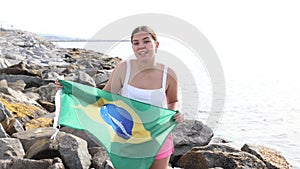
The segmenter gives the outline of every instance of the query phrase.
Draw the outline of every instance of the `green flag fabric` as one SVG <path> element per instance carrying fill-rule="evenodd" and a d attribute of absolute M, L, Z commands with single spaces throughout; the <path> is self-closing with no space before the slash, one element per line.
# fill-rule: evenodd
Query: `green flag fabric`
<path fill-rule="evenodd" d="M 81 84 L 64 80 L 60 80 L 60 82 L 63 86 L 60 97 L 60 112 L 57 124 L 81 130 L 85 130 L 104 146 L 113 164 L 116 169 L 148 169 L 153 162 L 162 145 L 168 136 L 176 126 L 177 124 L 173 119 L 173 117 L 176 113 L 176 111 L 158 107 L 131 99 L 96 88 Z"/>

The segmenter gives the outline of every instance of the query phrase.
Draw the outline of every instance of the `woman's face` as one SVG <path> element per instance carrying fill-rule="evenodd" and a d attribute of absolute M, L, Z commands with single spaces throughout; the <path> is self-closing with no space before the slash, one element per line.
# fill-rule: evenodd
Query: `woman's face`
<path fill-rule="evenodd" d="M 136 57 L 140 60 L 143 61 L 145 61 L 149 59 L 154 57 L 159 44 L 157 41 L 154 41 L 150 34 L 146 32 L 139 32 L 135 34 L 134 33 L 132 40 L 132 47 Z"/>

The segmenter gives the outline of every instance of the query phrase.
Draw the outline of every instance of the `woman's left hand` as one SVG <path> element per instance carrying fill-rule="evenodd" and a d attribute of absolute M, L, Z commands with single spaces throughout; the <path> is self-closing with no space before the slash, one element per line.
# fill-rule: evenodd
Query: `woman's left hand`
<path fill-rule="evenodd" d="M 178 123 L 180 123 L 184 121 L 184 115 L 180 112 L 176 113 L 174 116 L 174 120 Z"/>

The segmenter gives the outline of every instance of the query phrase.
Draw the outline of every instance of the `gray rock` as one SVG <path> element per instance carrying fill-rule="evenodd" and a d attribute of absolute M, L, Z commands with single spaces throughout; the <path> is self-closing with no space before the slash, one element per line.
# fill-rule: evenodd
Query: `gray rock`
<path fill-rule="evenodd" d="M 1 74 L 0 76 L 0 80 L 3 80 L 4 79 L 8 81 L 9 82 L 16 82 L 18 80 L 23 80 L 26 84 L 27 87 L 38 87 L 42 84 L 42 80 L 41 78 L 36 76 L 20 75 L 9 75 Z"/>
<path fill-rule="evenodd" d="M 5 120 L 2 123 L 3 127 L 5 130 L 7 134 L 12 135 L 12 134 L 17 132 L 24 131 L 23 125 L 22 125 L 18 119 L 13 118 L 9 118 Z"/>
<path fill-rule="evenodd" d="M 9 136 L 6 132 L 1 123 L 0 124 L 0 138 L 9 138 Z"/>
<path fill-rule="evenodd" d="M 111 161 L 109 160 L 105 160 L 107 161 L 103 162 L 102 168 L 105 169 L 115 169 Z"/>
<path fill-rule="evenodd" d="M 14 158 L 13 159 L 5 160 L 0 160 L 0 168 L 3 169 L 64 169 L 64 167 L 63 165 L 60 160 L 54 159 L 55 160 L 49 159 L 36 160 L 32 159 Z"/>
<path fill-rule="evenodd" d="M 49 84 L 41 86 L 38 88 L 37 88 L 35 92 L 39 94 L 41 100 L 47 101 L 48 102 L 52 102 L 53 104 L 55 97 L 55 95 L 57 91 L 56 92 L 56 87 L 54 83 L 49 83 Z"/>
<path fill-rule="evenodd" d="M 87 132 L 83 130 L 78 130 L 64 126 L 60 128 L 60 131 L 64 132 L 69 133 L 87 141 L 88 145 L 88 148 L 99 147 L 103 146 L 101 144 L 101 143 L 94 138 L 94 136 L 93 136 Z"/>
<path fill-rule="evenodd" d="M 109 159 L 108 155 L 104 147 L 93 147 L 95 148 L 91 148 L 89 149 L 91 156 L 92 154 L 92 167 L 94 167 L 96 169 L 101 169 L 105 168 L 103 166 L 106 162 L 106 160 L 110 160 Z M 91 152 L 94 151 L 96 152 Z"/>
<path fill-rule="evenodd" d="M 12 137 L 19 139 L 21 142 L 25 151 L 26 153 L 30 147 L 38 140 L 36 139 L 48 139 L 54 134 L 56 130 L 51 127 L 48 128 L 32 129 L 25 131 L 19 132 L 12 134 Z"/>
<path fill-rule="evenodd" d="M 8 66 L 14 65 L 11 63 L 16 61 L 12 61 L 8 59 L 1 58 L 1 54 L 0 56 L 0 69 L 10 67 Z"/>
<path fill-rule="evenodd" d="M 23 157 L 25 154 L 23 147 L 21 143 L 18 139 L 12 138 L 0 138 L 0 159 L 4 160 L 7 159 L 11 159 L 15 157 L 19 158 L 23 158 Z"/>
<path fill-rule="evenodd" d="M 8 119 L 9 117 L 13 117 L 13 116 L 6 108 L 2 103 L 0 100 L 0 122 L 1 122 Z"/>
<path fill-rule="evenodd" d="M 110 70 L 102 70 L 98 71 L 100 73 L 98 73 L 93 76 L 92 77 L 97 85 L 98 88 L 101 84 L 106 84 L 106 83 L 109 79 L 109 77 L 112 71 Z"/>
<path fill-rule="evenodd" d="M 22 80 L 18 80 L 14 82 L 9 82 L 8 85 L 11 89 L 16 90 L 23 91 L 25 89 L 26 83 Z"/>
<path fill-rule="evenodd" d="M 172 164 L 176 162 L 179 158 L 193 147 L 199 146 L 203 146 L 208 144 L 213 136 L 213 132 L 209 127 L 205 125 L 201 122 L 196 120 L 185 120 L 184 122 L 180 124 L 175 128 L 173 132 L 174 146 L 174 154 L 172 154 L 171 158 L 171 162 Z"/>
<path fill-rule="evenodd" d="M 88 151 L 87 146 L 87 142 L 80 138 L 70 134 L 62 132 L 58 133 L 55 140 L 51 140 L 50 137 L 54 134 L 56 130 L 52 128 L 41 128 L 39 129 L 35 129 L 17 133 L 13 134 L 13 137 L 19 138 L 24 146 L 26 153 L 25 157 L 35 159 L 43 159 L 48 158 L 61 157 L 66 167 L 74 169 L 88 169 L 91 164 L 91 157 Z"/>
<path fill-rule="evenodd" d="M 72 135 L 70 134 L 64 134 L 61 132 L 62 133 L 58 133 L 57 138 L 56 138 L 59 144 L 59 151 L 62 157 L 62 158 L 68 167 L 74 169 L 88 169 L 91 164 L 91 157 L 88 151 L 87 146 L 87 142 L 80 138 Z"/>
<path fill-rule="evenodd" d="M 47 168 L 48 169 L 65 169 L 65 168 L 61 159 L 57 157 L 53 159 L 52 165 Z"/>
<path fill-rule="evenodd" d="M 78 74 L 78 83 L 84 84 L 86 85 L 93 86 L 95 87 L 96 85 L 94 80 L 86 73 L 82 71 L 79 71 Z"/>

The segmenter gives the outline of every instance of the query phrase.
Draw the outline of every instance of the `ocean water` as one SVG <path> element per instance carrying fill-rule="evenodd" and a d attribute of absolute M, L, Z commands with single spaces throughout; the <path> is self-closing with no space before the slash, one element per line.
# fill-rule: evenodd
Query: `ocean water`
<path fill-rule="evenodd" d="M 224 106 L 221 112 L 217 114 L 215 119 L 216 125 L 212 126 L 215 136 L 223 138 L 228 141 L 237 148 L 241 148 L 245 143 L 263 145 L 275 149 L 280 152 L 295 169 L 300 169 L 300 144 L 298 140 L 300 135 L 300 124 L 298 123 L 300 119 L 300 79 L 297 73 L 300 72 L 300 68 L 297 64 L 300 59 L 291 57 L 279 58 L 275 58 L 267 57 L 262 59 L 253 57 L 249 58 L 226 58 L 223 56 L 219 56 L 225 79 L 225 93 Z M 187 119 L 197 119 L 206 124 L 211 114 L 212 101 L 214 94 L 211 76 L 207 70 L 205 64 L 190 50 L 187 47 L 175 42 L 165 41 L 165 43 L 161 42 L 158 54 L 158 60 L 171 66 L 177 72 L 180 86 L 180 95 L 182 107 L 182 111 Z M 106 53 L 112 56 L 117 56 L 123 59 L 133 57 L 130 43 L 126 42 L 121 42 L 117 44 L 110 42 L 91 42 L 95 44 L 90 44 L 79 42 L 61 42 L 55 44 L 61 47 L 87 48 Z M 112 47 L 103 49 L 103 45 Z"/>

